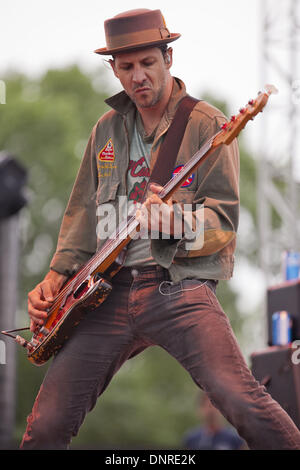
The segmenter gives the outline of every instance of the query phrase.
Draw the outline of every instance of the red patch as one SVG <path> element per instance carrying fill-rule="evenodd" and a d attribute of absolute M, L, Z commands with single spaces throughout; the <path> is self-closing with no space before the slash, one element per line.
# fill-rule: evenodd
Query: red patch
<path fill-rule="evenodd" d="M 187 187 L 191 185 L 194 179 L 195 175 L 193 172 L 184 182 L 181 186 L 183 189 L 183 187 Z M 176 175 L 182 169 L 184 165 L 179 165 L 174 169 L 172 177 Z"/>
<path fill-rule="evenodd" d="M 111 139 L 108 140 L 108 141 L 101 151 L 99 152 L 98 157 L 100 161 L 107 162 L 113 162 L 115 158 L 114 152 L 114 148 L 113 143 Z"/>

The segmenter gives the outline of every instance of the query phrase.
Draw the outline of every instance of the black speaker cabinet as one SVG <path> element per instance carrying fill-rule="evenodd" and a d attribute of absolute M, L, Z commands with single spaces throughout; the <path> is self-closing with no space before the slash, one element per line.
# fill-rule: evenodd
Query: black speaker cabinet
<path fill-rule="evenodd" d="M 274 312 L 286 310 L 291 315 L 293 323 L 292 332 L 292 340 L 296 339 L 300 339 L 300 280 L 288 281 L 276 286 L 268 288 L 267 293 L 267 313 L 268 345 L 273 345 L 272 338 L 272 316 Z"/>
<path fill-rule="evenodd" d="M 290 346 L 274 346 L 258 352 L 254 352 L 251 356 L 252 372 L 254 376 L 261 384 L 265 386 L 268 392 L 281 406 L 287 412 L 300 430 L 300 344 L 297 349 Z"/>

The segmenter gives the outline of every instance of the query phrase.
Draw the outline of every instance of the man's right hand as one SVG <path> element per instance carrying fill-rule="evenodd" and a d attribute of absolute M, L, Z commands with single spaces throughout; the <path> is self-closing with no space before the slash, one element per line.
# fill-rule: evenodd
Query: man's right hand
<path fill-rule="evenodd" d="M 54 271 L 50 271 L 45 277 L 43 281 L 36 286 L 28 295 L 28 313 L 31 319 L 30 330 L 34 331 L 37 326 L 43 325 L 47 317 L 47 311 L 51 306 L 54 300 L 54 298 L 61 288 L 67 279 L 67 277 Z"/>

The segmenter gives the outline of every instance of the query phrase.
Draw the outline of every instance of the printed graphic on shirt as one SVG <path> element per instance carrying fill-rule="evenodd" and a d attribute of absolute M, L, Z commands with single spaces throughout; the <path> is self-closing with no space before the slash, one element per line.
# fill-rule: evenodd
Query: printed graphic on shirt
<path fill-rule="evenodd" d="M 193 172 L 184 182 L 181 186 L 181 188 L 183 188 L 187 187 L 191 185 L 194 179 L 195 175 Z M 184 165 L 178 165 L 174 170 L 172 176 L 173 177 L 182 169 Z"/>
<path fill-rule="evenodd" d="M 142 199 L 143 194 L 147 184 L 147 182 L 145 178 L 141 183 L 137 182 L 134 185 L 134 186 L 129 195 L 129 201 L 133 201 L 135 203 L 140 202 Z"/>
<path fill-rule="evenodd" d="M 113 143 L 111 137 L 99 153 L 98 156 L 99 161 L 104 162 L 113 162 L 115 159 L 114 148 Z"/>
<path fill-rule="evenodd" d="M 145 157 L 143 156 L 136 161 L 134 160 L 130 160 L 129 165 L 129 169 L 130 175 L 132 178 L 143 177 L 149 177 L 150 175 L 150 171 L 147 164 Z"/>
<path fill-rule="evenodd" d="M 128 196 L 129 201 L 133 201 L 135 203 L 140 202 L 147 184 L 148 179 L 150 175 L 150 171 L 146 160 L 144 155 L 136 160 L 130 160 L 129 165 L 128 176 L 130 183 L 129 193 Z"/>

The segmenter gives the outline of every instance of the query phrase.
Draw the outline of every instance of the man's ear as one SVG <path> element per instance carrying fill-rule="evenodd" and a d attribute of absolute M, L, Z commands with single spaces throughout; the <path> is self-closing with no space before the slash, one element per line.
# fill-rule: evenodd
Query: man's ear
<path fill-rule="evenodd" d="M 114 59 L 109 59 L 109 61 L 107 62 L 109 62 L 111 66 L 115 76 L 118 78 L 119 78 L 118 75 L 116 68 L 115 61 Z"/>
<path fill-rule="evenodd" d="M 169 47 L 166 52 L 165 55 L 165 62 L 168 69 L 170 69 L 172 65 L 173 61 L 173 49 L 170 47 Z"/>

